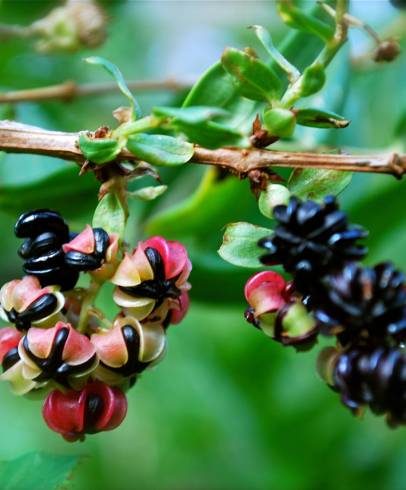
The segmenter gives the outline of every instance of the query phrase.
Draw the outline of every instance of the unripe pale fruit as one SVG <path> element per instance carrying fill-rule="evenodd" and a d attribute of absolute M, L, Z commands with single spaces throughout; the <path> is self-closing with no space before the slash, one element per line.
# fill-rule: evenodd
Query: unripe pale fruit
<path fill-rule="evenodd" d="M 274 136 L 285 138 L 292 136 L 296 125 L 296 119 L 294 114 L 290 110 L 281 108 L 277 108 L 268 110 L 264 114 L 264 123 L 268 131 Z"/>

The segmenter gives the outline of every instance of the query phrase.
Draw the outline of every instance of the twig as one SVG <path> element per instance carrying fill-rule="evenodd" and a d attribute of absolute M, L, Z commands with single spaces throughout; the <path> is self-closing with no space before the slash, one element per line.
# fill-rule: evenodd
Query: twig
<path fill-rule="evenodd" d="M 223 148 L 212 150 L 196 146 L 191 163 L 213 165 L 229 169 L 241 175 L 246 175 L 249 171 L 271 167 L 307 168 L 330 169 L 345 171 L 380 173 L 390 174 L 398 178 L 406 173 L 406 154 L 399 154 L 395 152 L 384 154 L 357 155 L 308 153 L 302 152 L 290 152 L 255 149 Z M 86 159 L 77 145 L 79 133 L 70 133 L 51 131 L 10 121 L 0 121 L 0 151 L 11 153 L 39 154 L 73 161 L 82 166 Z M 139 162 L 137 158 L 125 149 L 118 156 L 116 161 Z"/>
<path fill-rule="evenodd" d="M 69 101 L 77 97 L 92 96 L 112 92 L 116 92 L 119 90 L 116 82 L 78 84 L 73 81 L 67 81 L 63 83 L 39 88 L 19 90 L 0 93 L 0 103 L 9 103 L 32 102 L 56 99 Z M 178 91 L 190 88 L 191 84 L 189 83 L 170 78 L 159 81 L 131 81 L 127 82 L 130 89 L 136 91 L 157 91 L 161 90 L 170 91 Z"/>

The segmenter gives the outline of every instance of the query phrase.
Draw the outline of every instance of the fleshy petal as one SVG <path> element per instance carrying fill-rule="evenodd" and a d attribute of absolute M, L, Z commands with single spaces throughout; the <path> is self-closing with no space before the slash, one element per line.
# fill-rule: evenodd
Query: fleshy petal
<path fill-rule="evenodd" d="M 70 251 L 76 251 L 81 252 L 87 254 L 93 254 L 95 247 L 95 242 L 93 230 L 90 225 L 86 225 L 85 229 L 72 240 L 68 243 L 64 244 L 62 247 L 64 252 L 66 253 Z"/>
<path fill-rule="evenodd" d="M 136 249 L 131 257 L 132 261 L 138 272 L 142 281 L 154 279 L 154 273 L 149 261 L 144 252 L 145 248 L 145 244 L 140 242 Z"/>
<path fill-rule="evenodd" d="M 29 347 L 31 352 L 36 356 L 42 359 L 44 359 L 48 357 L 52 348 L 52 345 L 56 334 L 59 329 L 57 325 L 54 327 L 49 329 L 45 329 L 33 327 L 29 329 L 26 335 Z M 24 355 L 25 350 L 22 344 L 21 340 L 19 349 L 22 351 L 20 355 Z M 57 324 L 60 325 L 61 323 Z"/>
<path fill-rule="evenodd" d="M 137 330 L 140 337 L 140 343 L 139 360 L 142 362 L 149 362 L 158 357 L 165 348 L 166 340 L 165 332 L 162 326 L 156 323 L 150 324 L 143 324 L 137 323 Z"/>
<path fill-rule="evenodd" d="M 135 286 L 141 283 L 141 278 L 138 270 L 131 257 L 126 253 L 124 257 L 111 280 L 112 283 L 118 286 L 122 286 L 126 287 Z"/>
<path fill-rule="evenodd" d="M 70 332 L 65 344 L 62 357 L 64 361 L 73 366 L 83 364 L 94 356 L 96 352 L 94 346 L 89 339 L 89 338 L 73 329 L 71 325 L 60 322 L 54 327 L 59 330 L 64 327 L 69 328 Z"/>
<path fill-rule="evenodd" d="M 92 335 L 91 340 L 101 361 L 105 364 L 113 368 L 117 368 L 126 364 L 128 360 L 128 354 L 127 347 L 124 340 L 120 326 L 117 326 L 112 329 L 104 332 Z"/>
<path fill-rule="evenodd" d="M 1 329 L 0 330 L 0 364 L 2 363 L 5 355 L 12 349 L 17 347 L 21 339 L 22 335 L 19 331 L 12 327 L 6 327 Z"/>
<path fill-rule="evenodd" d="M 32 276 L 26 276 L 14 287 L 13 294 L 13 306 L 17 312 L 21 312 L 25 310 L 31 304 L 39 298 L 45 294 L 52 292 L 52 289 L 48 288 L 41 288 L 39 281 L 36 277 Z"/>
<path fill-rule="evenodd" d="M 13 307 L 13 292 L 15 287 L 19 284 L 20 280 L 13 280 L 3 285 L 0 291 L 0 302 L 2 306 L 6 311 L 10 311 Z"/>
<path fill-rule="evenodd" d="M 169 241 L 169 247 L 170 251 L 168 261 L 165 265 L 165 273 L 167 278 L 172 278 L 177 276 L 183 272 L 189 265 L 191 271 L 191 266 L 186 249 L 180 242 L 174 241 Z"/>
<path fill-rule="evenodd" d="M 84 429 L 84 419 L 86 396 L 85 392 L 79 392 L 71 390 L 66 393 L 55 390 L 49 394 L 44 404 L 43 411 L 43 416 L 48 426 L 54 431 L 63 435 L 76 434 L 81 434 Z M 75 440 L 73 437 L 71 440 Z"/>
<path fill-rule="evenodd" d="M 170 323 L 173 324 L 179 324 L 183 319 L 187 313 L 189 308 L 190 301 L 188 293 L 184 290 L 179 298 L 179 303 L 178 307 L 175 307 L 171 312 Z"/>

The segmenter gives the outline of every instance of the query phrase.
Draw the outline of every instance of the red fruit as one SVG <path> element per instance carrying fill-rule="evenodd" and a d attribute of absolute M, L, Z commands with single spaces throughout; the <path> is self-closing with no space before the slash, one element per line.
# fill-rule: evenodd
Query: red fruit
<path fill-rule="evenodd" d="M 265 313 L 270 313 L 278 311 L 289 299 L 289 294 L 287 290 L 289 287 L 284 278 L 278 273 L 271 271 L 263 271 L 252 276 L 247 282 L 244 290 L 246 299 L 252 309 L 256 317 L 258 317 Z"/>
<path fill-rule="evenodd" d="M 80 391 L 69 390 L 65 394 L 57 390 L 50 393 L 45 401 L 43 409 L 43 416 L 48 426 L 54 431 L 61 434 L 68 441 L 84 440 L 86 434 L 91 434 L 103 431 L 112 430 L 119 426 L 125 418 L 127 410 L 127 400 L 125 394 L 118 388 L 109 386 L 98 381 L 87 384 L 84 389 Z"/>

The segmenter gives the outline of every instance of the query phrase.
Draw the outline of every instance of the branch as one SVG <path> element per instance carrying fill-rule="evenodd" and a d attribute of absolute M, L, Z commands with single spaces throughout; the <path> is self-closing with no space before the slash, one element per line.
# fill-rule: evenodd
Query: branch
<path fill-rule="evenodd" d="M 120 91 L 116 82 L 78 84 L 72 81 L 67 81 L 63 83 L 39 88 L 19 90 L 0 93 L 0 104 L 9 103 L 15 103 L 31 101 L 39 101 L 57 99 L 69 101 L 76 97 L 91 96 Z M 190 88 L 191 84 L 170 78 L 159 81 L 129 81 L 127 84 L 131 90 L 138 91 L 162 90 L 171 91 L 178 91 Z"/>
<path fill-rule="evenodd" d="M 254 149 L 224 148 L 211 150 L 196 146 L 194 155 L 190 163 L 212 165 L 223 167 L 242 175 L 246 175 L 249 171 L 271 167 L 308 168 L 329 169 L 343 171 L 382 173 L 390 174 L 398 178 L 406 173 L 406 154 L 401 155 L 395 152 L 386 154 L 368 155 L 325 154 L 315 153 L 290 152 Z M 41 154 L 47 156 L 73 161 L 80 165 L 86 161 L 77 144 L 79 133 L 71 133 L 51 131 L 10 121 L 0 121 L 0 151 L 12 153 Z M 127 150 L 123 150 L 117 157 L 118 162 L 139 162 L 139 160 Z"/>

